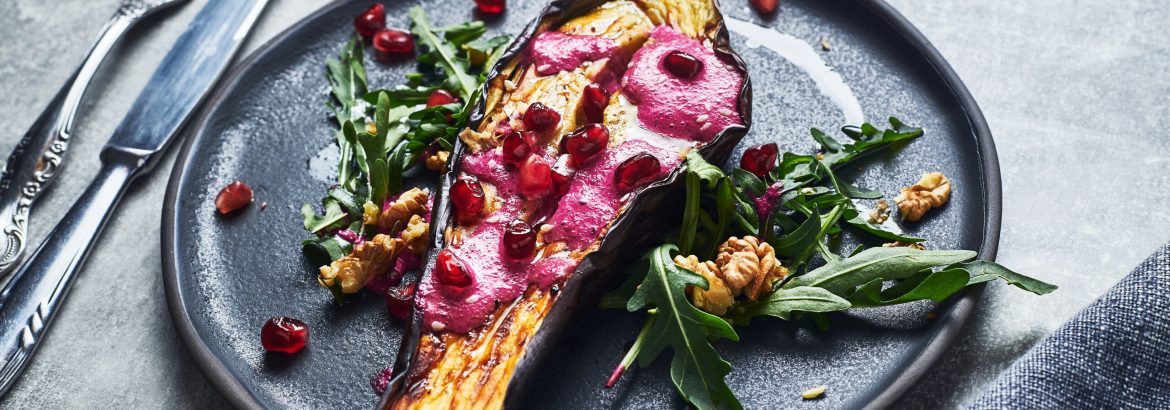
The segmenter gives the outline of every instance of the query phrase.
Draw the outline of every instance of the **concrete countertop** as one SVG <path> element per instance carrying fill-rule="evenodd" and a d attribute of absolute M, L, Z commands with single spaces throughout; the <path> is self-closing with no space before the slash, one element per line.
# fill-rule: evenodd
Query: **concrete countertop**
<path fill-rule="evenodd" d="M 1170 138 L 1170 32 L 1164 29 L 1170 10 L 1156 0 L 1102 1 L 1072 0 L 1009 1 L 1005 0 L 888 0 L 923 31 L 959 73 L 983 109 L 996 140 L 1003 174 L 1004 214 L 999 260 L 1012 268 L 1061 285 L 1061 290 L 1041 298 L 993 283 L 959 341 L 901 404 L 915 408 L 955 407 L 970 402 L 977 393 L 1038 340 L 1104 292 L 1170 236 L 1170 213 L 1161 209 L 1170 199 Z M 82 273 L 50 336 L 22 379 L 0 403 L 5 408 L 220 408 L 228 405 L 191 360 L 172 326 L 162 289 L 159 229 L 163 196 L 174 155 L 173 149 L 154 173 L 137 181 L 110 223 Z M 81 59 L 118 0 L 6 0 L 0 6 L 0 158 L 8 154 Z M 163 55 L 206 0 L 196 0 L 136 28 L 98 77 L 78 121 L 69 163 L 35 209 L 29 242 L 38 243 L 83 189 L 99 165 L 95 154 L 120 120 Z M 322 4 L 313 0 L 273 0 L 244 49 L 248 53 Z"/>

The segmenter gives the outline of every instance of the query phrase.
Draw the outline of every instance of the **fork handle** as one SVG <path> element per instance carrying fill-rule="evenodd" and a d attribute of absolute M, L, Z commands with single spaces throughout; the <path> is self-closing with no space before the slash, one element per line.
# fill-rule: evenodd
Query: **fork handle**
<path fill-rule="evenodd" d="M 94 76 L 110 51 L 133 25 L 148 13 L 144 6 L 132 2 L 121 7 L 105 26 L 86 58 L 23 137 L 7 160 L 0 181 L 0 276 L 11 270 L 20 259 L 27 244 L 27 232 L 30 210 L 38 196 L 53 180 L 63 165 L 79 107 Z"/>
<path fill-rule="evenodd" d="M 112 211 L 121 199 L 126 189 L 144 162 L 141 155 L 113 148 L 107 148 L 102 151 L 102 167 L 91 184 L 38 248 L 0 292 L 0 379 L 0 396 L 4 395 L 18 378 L 41 343 L 44 335 L 61 308 L 61 303 L 103 229 Z"/>

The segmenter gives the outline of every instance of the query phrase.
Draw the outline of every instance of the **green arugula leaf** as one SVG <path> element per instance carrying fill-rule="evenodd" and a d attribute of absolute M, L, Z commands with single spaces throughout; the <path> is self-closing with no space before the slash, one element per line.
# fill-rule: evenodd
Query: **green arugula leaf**
<path fill-rule="evenodd" d="M 850 225 L 862 231 L 881 239 L 888 241 L 899 241 L 909 243 L 916 243 L 924 241 L 925 239 L 904 234 L 897 233 L 887 230 L 876 224 L 871 223 L 864 217 L 860 213 L 855 207 L 851 207 L 845 210 L 842 219 Z"/>
<path fill-rule="evenodd" d="M 841 296 L 849 296 L 855 288 L 880 278 L 887 280 L 908 278 L 925 269 L 969 261 L 976 256 L 976 252 L 961 250 L 920 250 L 903 247 L 893 248 L 880 247 L 867 249 L 854 256 L 833 262 L 790 280 L 782 287 L 789 288 L 801 286 L 821 287 Z"/>
<path fill-rule="evenodd" d="M 443 70 L 447 76 L 448 82 L 464 101 L 468 101 L 478 88 L 479 82 L 468 73 L 468 62 L 459 56 L 455 45 L 440 38 L 431 25 L 423 9 L 419 6 L 410 8 L 409 15 L 411 22 L 410 30 L 419 40 L 420 44 L 425 47 L 426 51 L 418 56 L 417 60 L 434 64 Z"/>
<path fill-rule="evenodd" d="M 308 204 L 303 205 L 301 212 L 305 229 L 313 233 L 316 233 L 325 229 L 338 228 L 344 224 L 344 220 L 348 215 L 341 207 L 337 201 L 327 196 L 323 202 L 325 209 L 325 215 L 318 216 L 312 205 Z"/>
<path fill-rule="evenodd" d="M 302 251 L 306 258 L 315 266 L 324 266 L 349 254 L 352 250 L 352 244 L 334 235 L 322 238 L 317 238 L 306 240 L 302 242 Z"/>
<path fill-rule="evenodd" d="M 970 277 L 968 285 L 972 285 L 991 281 L 998 278 L 1006 281 L 1007 283 L 1038 295 L 1043 295 L 1056 290 L 1057 286 L 1015 272 L 995 262 L 978 260 L 950 266 L 946 269 L 960 269 L 969 273 Z"/>
<path fill-rule="evenodd" d="M 728 316 L 737 325 L 747 325 L 753 317 L 765 315 L 788 320 L 794 312 L 824 313 L 842 311 L 851 307 L 850 302 L 843 298 L 823 288 L 804 286 L 798 286 L 791 288 L 783 288 L 775 290 L 765 298 L 734 309 Z"/>
<path fill-rule="evenodd" d="M 707 183 L 707 188 L 714 188 L 716 183 L 727 176 L 720 168 L 707 162 L 697 151 L 693 150 L 686 156 L 686 162 L 688 171 Z"/>
<path fill-rule="evenodd" d="M 726 383 L 725 378 L 730 371 L 730 364 L 721 358 L 709 341 L 715 337 L 737 341 L 738 336 L 728 323 L 720 318 L 697 309 L 687 299 L 685 293 L 687 286 L 698 286 L 705 289 L 709 286 L 703 277 L 675 265 L 671 259 L 671 252 L 677 250 L 676 246 L 667 244 L 652 250 L 646 257 L 650 265 L 646 278 L 633 294 L 626 307 L 630 312 L 656 307 L 658 313 L 648 331 L 638 357 L 639 364 L 643 367 L 649 366 L 659 354 L 669 347 L 674 351 L 671 363 L 671 377 L 679 393 L 690 403 L 700 409 L 738 409 L 742 407 Z"/>

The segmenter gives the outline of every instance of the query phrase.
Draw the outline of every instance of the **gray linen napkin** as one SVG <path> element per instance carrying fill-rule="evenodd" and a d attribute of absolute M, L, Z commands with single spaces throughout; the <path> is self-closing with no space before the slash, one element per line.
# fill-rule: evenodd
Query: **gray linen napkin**
<path fill-rule="evenodd" d="M 984 392 L 970 408 L 974 409 L 1009 408 L 1032 409 L 1130 408 L 1141 409 L 1170 408 L 1170 245 L 1162 247 L 1108 292 L 1034 347 L 1000 376 L 990 389 Z"/>

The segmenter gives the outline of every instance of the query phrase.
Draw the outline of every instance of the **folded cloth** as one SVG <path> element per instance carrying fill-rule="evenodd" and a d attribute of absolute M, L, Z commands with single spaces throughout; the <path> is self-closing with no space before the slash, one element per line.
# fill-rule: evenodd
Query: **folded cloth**
<path fill-rule="evenodd" d="M 976 409 L 997 408 L 1043 409 L 1122 408 L 1148 409 L 1170 408 L 1170 244 L 1161 248 L 1103 296 L 1039 343 L 1001 375 L 989 390 L 985 391 L 970 408 Z"/>

